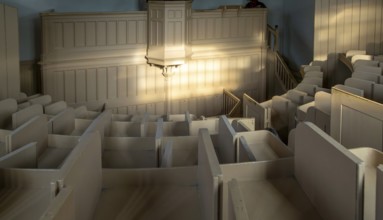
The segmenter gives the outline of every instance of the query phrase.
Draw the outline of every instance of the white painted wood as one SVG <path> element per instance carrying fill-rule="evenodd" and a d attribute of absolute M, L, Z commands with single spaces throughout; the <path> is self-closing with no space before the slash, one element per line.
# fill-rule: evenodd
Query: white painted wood
<path fill-rule="evenodd" d="M 37 104 L 39 104 L 43 106 L 50 104 L 52 101 L 52 99 L 50 95 L 44 95 L 37 97 L 29 100 L 29 101 L 32 105 Z"/>
<path fill-rule="evenodd" d="M 255 119 L 255 130 L 258 130 L 270 127 L 271 114 L 271 110 L 270 108 L 266 108 L 260 105 L 260 104 L 245 93 L 244 92 L 243 99 L 243 117 L 254 117 Z"/>
<path fill-rule="evenodd" d="M 383 153 L 373 148 L 364 147 L 362 148 L 351 149 L 350 151 L 364 162 L 364 194 L 363 192 L 364 197 L 363 204 L 364 208 L 363 215 L 363 219 L 377 219 L 375 215 L 376 215 L 376 207 L 377 199 L 376 195 L 377 185 L 377 176 L 378 166 L 383 163 Z"/>
<path fill-rule="evenodd" d="M 172 141 L 167 141 L 169 142 L 165 142 L 164 147 L 162 149 L 161 155 L 161 160 L 160 167 L 165 168 L 167 168 L 172 167 L 173 157 L 173 150 L 172 145 L 173 145 Z"/>
<path fill-rule="evenodd" d="M 373 85 L 373 89 L 372 100 L 373 100 L 380 103 L 383 103 L 383 84 L 375 84 Z"/>
<path fill-rule="evenodd" d="M 42 116 L 36 116 L 31 119 L 11 132 L 6 138 L 6 144 L 7 152 L 11 152 L 33 141 L 37 141 L 37 155 L 40 156 L 47 146 L 47 138 L 48 134 L 47 119 Z"/>
<path fill-rule="evenodd" d="M 346 53 L 346 57 L 349 58 L 353 57 L 355 55 L 366 55 L 366 51 L 364 50 L 347 50 Z"/>
<path fill-rule="evenodd" d="M 369 99 L 371 99 L 372 98 L 374 82 L 369 81 L 361 79 L 353 78 L 349 78 L 345 80 L 345 86 L 347 86 L 363 90 L 364 96 L 365 97 Z"/>
<path fill-rule="evenodd" d="M 0 29 L 2 33 L 0 39 L 0 46 L 1 50 L 0 57 L 1 62 L 0 75 L 2 83 L 0 84 L 2 88 L 0 91 L 0 99 L 11 98 L 17 98 L 20 92 L 20 74 L 19 47 L 18 24 L 18 13 L 16 8 L 3 4 L 1 4 L 0 11 Z"/>
<path fill-rule="evenodd" d="M 240 188 L 237 180 L 233 179 L 228 183 L 229 193 L 229 210 L 232 210 L 229 214 L 230 217 L 227 219 L 234 220 L 249 220 L 249 218 L 244 199 Z"/>
<path fill-rule="evenodd" d="M 379 165 L 377 171 L 377 187 L 376 191 L 377 193 L 376 198 L 377 196 L 376 207 L 376 219 L 379 219 L 383 217 L 383 212 L 382 214 L 383 208 L 383 187 L 383 165 Z"/>
<path fill-rule="evenodd" d="M 172 220 L 181 219 L 191 220 L 194 219 L 203 219 L 199 204 L 203 201 L 198 197 L 197 183 L 197 167 L 185 167 L 179 168 L 128 169 L 103 169 L 103 190 L 96 211 L 94 215 L 94 219 L 116 218 L 121 218 L 125 219 L 134 216 L 139 219 L 149 219 L 164 218 Z M 141 208 L 133 208 L 135 207 L 143 207 Z"/>
<path fill-rule="evenodd" d="M 319 87 L 322 87 L 323 85 L 323 77 L 308 77 L 310 78 L 305 78 L 300 82 L 302 83 L 315 85 Z"/>
<path fill-rule="evenodd" d="M 271 127 L 273 127 L 278 133 L 282 139 L 283 140 L 287 140 L 287 136 L 290 130 L 294 128 L 295 128 L 295 115 L 297 107 L 294 103 L 287 99 L 280 96 L 275 96 L 272 98 L 271 107 Z"/>
<path fill-rule="evenodd" d="M 306 122 L 298 124 L 296 132 L 295 143 L 295 175 L 300 185 L 322 217 L 326 219 L 362 219 L 363 211 L 363 162 L 358 158 L 333 139 L 311 123 Z"/>
<path fill-rule="evenodd" d="M 17 111 L 17 103 L 15 99 L 5 99 L 0 101 L 0 128 L 4 129 L 8 129 L 12 127 L 12 114 Z"/>
<path fill-rule="evenodd" d="M 369 61 L 373 60 L 373 56 L 372 55 L 368 55 L 364 54 L 365 55 L 360 54 L 356 54 L 358 55 L 355 55 L 351 57 L 351 61 L 352 65 L 355 65 L 356 62 L 360 60 L 360 61 L 364 60 L 362 61 Z M 366 63 L 368 62 L 364 62 L 364 64 Z"/>
<path fill-rule="evenodd" d="M 369 60 L 356 60 L 354 64 L 353 62 L 353 67 L 355 68 L 359 66 L 363 66 L 378 67 L 379 65 L 379 61 Z"/>
<path fill-rule="evenodd" d="M 380 75 L 382 75 L 383 72 L 383 68 L 381 67 L 368 66 L 360 65 L 361 66 L 357 66 L 354 68 L 354 72 L 361 72 L 374 73 Z"/>
<path fill-rule="evenodd" d="M 332 117 L 331 124 L 331 136 L 347 148 L 352 148 L 364 146 L 368 146 L 380 150 L 382 145 L 382 138 L 381 134 L 382 128 L 382 120 L 383 116 L 381 114 L 382 104 L 351 94 L 335 88 L 333 88 L 332 91 L 331 116 Z"/>
<path fill-rule="evenodd" d="M 329 0 L 315 0 L 315 20 L 314 43 L 314 60 L 319 60 L 324 61 L 323 70 L 326 76 L 330 77 L 338 71 L 337 62 L 337 57 L 333 54 L 349 52 L 348 56 L 361 54 L 365 54 L 375 55 L 382 54 L 383 50 L 381 46 L 382 38 L 382 24 L 381 20 L 382 16 L 380 1 L 358 0 L 343 0 L 339 1 Z"/>
<path fill-rule="evenodd" d="M 196 136 L 183 136 L 181 137 L 163 137 L 162 139 L 162 143 L 165 143 L 172 142 L 172 167 L 197 166 L 198 162 L 198 137 Z M 163 146 L 162 149 L 161 151 L 163 151 Z"/>
<path fill-rule="evenodd" d="M 75 219 L 75 203 L 74 198 L 73 191 L 69 186 L 68 188 L 64 188 L 60 190 L 58 194 L 51 202 L 46 210 L 42 215 L 40 219 L 43 220 L 54 220 Z"/>
<path fill-rule="evenodd" d="M 151 168 L 158 167 L 158 146 L 155 137 L 106 137 L 104 143 L 105 146 L 103 150 L 103 168 L 120 168 Z"/>
<path fill-rule="evenodd" d="M 306 73 L 313 71 L 321 71 L 322 67 L 321 69 L 321 66 L 317 66 L 308 65 L 304 66 L 303 67 L 303 71 Z"/>
<path fill-rule="evenodd" d="M 272 214 L 276 214 L 275 210 L 278 209 L 282 219 L 286 218 L 290 209 L 280 209 L 281 206 L 269 209 L 270 207 L 280 203 L 281 202 L 264 202 L 266 201 L 270 201 L 270 198 L 276 198 L 270 195 L 277 193 L 274 187 L 274 193 L 270 192 L 265 193 L 256 193 L 251 187 L 256 185 L 261 182 L 274 179 L 281 179 L 282 185 L 287 185 L 285 180 L 291 178 L 294 172 L 293 169 L 294 163 L 293 158 L 285 158 L 272 161 L 266 161 L 242 163 L 230 164 L 222 164 L 220 165 L 223 175 L 222 187 L 220 197 L 222 205 L 222 209 L 220 209 L 221 217 L 223 219 L 228 219 L 228 209 L 229 211 L 228 202 L 228 182 L 235 178 L 241 183 L 249 183 L 249 188 L 246 189 L 246 198 L 244 198 L 245 203 L 247 199 L 247 210 L 252 212 L 248 214 L 250 218 L 255 218 L 249 215 L 257 210 L 262 213 L 266 213 L 265 210 L 271 210 Z M 293 205 L 297 208 L 293 208 L 295 213 L 302 213 L 297 210 L 298 208 L 302 210 L 306 208 L 306 210 L 301 212 L 308 211 L 307 204 L 302 206 L 298 205 Z M 258 186 L 261 192 L 265 190 L 262 186 Z M 256 198 L 259 198 L 258 202 L 254 202 Z M 287 205 L 281 207 L 291 207 L 291 205 Z M 307 198 L 305 198 L 306 203 L 309 203 Z M 295 189 L 299 188 L 296 183 Z M 261 219 L 266 219 L 263 215 Z M 287 212 L 280 213 L 285 210 Z M 259 197 L 264 196 L 263 199 Z M 242 172 L 238 172 L 239 169 Z M 312 206 L 310 209 L 313 210 Z M 307 214 L 311 215 L 312 213 Z"/>
<path fill-rule="evenodd" d="M 37 154 L 36 143 L 32 142 L 13 151 L 4 156 L 0 157 L 0 167 L 3 168 L 35 168 L 37 164 Z"/>
<path fill-rule="evenodd" d="M 87 133 L 81 138 L 78 144 L 64 162 L 61 168 L 58 176 L 60 180 L 63 180 L 65 186 L 72 187 L 74 192 L 74 199 L 76 204 L 75 211 L 76 219 L 92 219 L 101 191 L 102 182 L 101 169 L 101 138 L 99 134 L 95 133 Z"/>
<path fill-rule="evenodd" d="M 72 134 L 75 129 L 75 114 L 73 108 L 68 108 L 64 111 L 63 111 L 50 119 L 47 124 L 49 133 L 51 134 L 55 134 L 68 135 Z"/>
<path fill-rule="evenodd" d="M 297 122 L 301 122 L 306 120 L 307 118 L 308 109 L 311 107 L 313 107 L 315 105 L 315 101 L 314 101 L 307 103 L 298 107 L 297 110 L 296 114 Z"/>
<path fill-rule="evenodd" d="M 12 114 L 12 129 L 15 129 L 23 124 L 32 118 L 36 116 L 40 116 L 43 115 L 43 108 L 41 105 L 37 104 L 33 105 L 31 105 L 31 106 L 16 112 Z"/>
<path fill-rule="evenodd" d="M 379 75 L 372 73 L 360 72 L 356 71 L 354 72 L 353 72 L 351 77 L 354 78 L 370 81 L 375 83 L 379 83 L 380 75 Z"/>
<path fill-rule="evenodd" d="M 235 131 L 228 120 L 227 117 L 223 115 L 219 117 L 219 127 L 217 141 L 217 146 L 215 146 L 217 151 L 218 156 L 220 163 L 235 163 L 237 160 L 238 152 L 238 148 L 235 144 L 236 142 L 236 133 Z"/>
<path fill-rule="evenodd" d="M 134 113 L 150 111 L 156 114 L 164 114 L 165 98 L 164 87 L 165 83 L 160 69 L 148 66 L 145 58 L 146 50 L 147 12 L 113 13 L 51 13 L 43 14 L 43 33 L 45 41 L 43 45 L 43 89 L 45 93 L 51 95 L 54 101 L 64 100 L 70 105 L 75 104 L 84 104 L 91 109 L 98 108 L 107 102 L 109 108 Z M 224 35 L 223 31 L 209 34 L 209 39 L 202 39 L 196 42 L 191 39 L 195 32 L 205 33 L 205 26 L 193 28 L 194 18 L 190 25 L 190 34 L 185 36 L 193 45 L 193 56 L 182 66 L 177 69 L 171 82 L 173 90 L 172 95 L 171 113 L 180 113 L 188 110 L 194 114 L 211 116 L 221 113 L 222 89 L 227 88 L 240 93 L 247 92 L 252 94 L 259 100 L 263 100 L 265 88 L 265 64 L 264 53 L 266 22 L 266 9 L 244 11 L 239 14 L 228 11 L 223 18 L 220 10 L 214 10 L 203 12 L 194 12 L 189 15 L 200 19 L 202 24 L 208 24 L 226 30 L 223 26 L 233 20 L 233 24 L 242 19 L 249 21 L 243 23 L 249 27 L 238 28 L 238 36 Z M 106 35 L 118 41 L 104 39 Z M 233 77 L 232 72 L 238 73 Z M 64 32 L 64 25 L 68 30 Z M 70 42 L 64 46 L 63 42 Z M 85 26 L 85 31 L 80 27 Z M 232 26 L 233 30 L 238 27 Z"/>
<path fill-rule="evenodd" d="M 304 92 L 311 96 L 314 96 L 316 91 L 317 87 L 316 85 L 301 83 L 299 83 L 294 89 Z"/>
<path fill-rule="evenodd" d="M 209 118 L 205 120 L 200 120 L 192 121 L 189 125 L 189 135 L 193 136 L 197 136 L 201 128 L 205 128 L 208 129 L 208 130 L 211 135 L 216 134 L 218 134 L 219 120 L 218 118 Z"/>
<path fill-rule="evenodd" d="M 199 134 L 198 149 L 198 167 L 197 171 L 199 191 L 201 215 L 203 216 L 203 219 L 210 219 L 215 220 L 219 219 L 219 185 L 223 176 L 221 169 L 219 165 L 218 159 L 215 153 L 213 144 L 207 129 L 201 129 Z"/>
<path fill-rule="evenodd" d="M 364 91 L 360 89 L 354 88 L 352 87 L 339 84 L 337 85 L 336 85 L 332 88 L 338 88 L 336 89 L 342 90 L 346 92 L 348 92 L 355 95 L 362 96 L 363 98 L 364 94 Z"/>
<path fill-rule="evenodd" d="M 60 101 L 44 106 L 44 114 L 51 115 L 56 115 L 63 111 L 68 107 L 65 101 Z"/>
<path fill-rule="evenodd" d="M 303 77 L 305 78 L 316 77 L 323 78 L 323 72 L 319 71 L 309 71 L 308 73 L 307 71 Z"/>
<path fill-rule="evenodd" d="M 257 160 L 250 148 L 246 140 L 242 135 L 239 139 L 238 144 L 239 147 L 238 152 L 238 162 L 248 162 L 255 161 Z"/>
<path fill-rule="evenodd" d="M 264 131 L 243 132 L 237 133 L 237 137 L 241 137 L 245 138 L 250 150 L 255 157 L 257 161 L 271 160 L 275 160 L 281 158 L 293 157 L 293 155 L 290 151 L 282 141 L 270 132 L 262 130 Z M 238 140 L 237 144 L 239 145 L 240 143 Z M 237 161 L 240 162 L 242 161 Z"/>

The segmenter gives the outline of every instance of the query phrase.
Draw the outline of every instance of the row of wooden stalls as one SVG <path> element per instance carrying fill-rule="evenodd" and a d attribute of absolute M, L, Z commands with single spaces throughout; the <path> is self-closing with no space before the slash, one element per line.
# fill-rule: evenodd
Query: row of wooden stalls
<path fill-rule="evenodd" d="M 12 99 L 0 101 L 1 148 L 0 169 L 0 219 L 221 219 L 326 219 L 330 220 L 383 219 L 383 165 L 383 156 L 381 152 L 383 111 L 383 106 L 338 88 L 333 88 L 331 98 L 331 136 L 310 122 L 299 122 L 288 147 L 273 133 L 258 128 L 267 118 L 269 110 L 245 95 L 243 109 L 248 118 L 228 118 L 224 116 L 200 119 L 191 114 L 161 116 L 145 114 L 129 115 L 113 114 L 108 110 L 101 112 L 88 111 L 85 107 L 70 108 L 63 102 L 52 103 L 49 96 L 35 97 L 18 102 Z M 363 137 L 380 143 L 380 148 L 352 148 L 342 144 L 352 142 L 354 137 L 351 126 L 368 119 L 371 127 L 355 129 L 381 129 L 362 133 L 370 136 Z"/>

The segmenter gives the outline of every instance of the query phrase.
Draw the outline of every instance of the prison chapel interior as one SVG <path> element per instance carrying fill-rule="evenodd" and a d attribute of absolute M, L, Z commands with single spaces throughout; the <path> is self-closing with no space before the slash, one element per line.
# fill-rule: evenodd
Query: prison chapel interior
<path fill-rule="evenodd" d="M 265 7 L 247 8 L 248 0 L 176 0 L 92 1 L 0 0 L 0 219 L 139 219 L 272 220 L 276 219 L 297 220 L 305 219 L 340 220 L 383 220 L 383 1 L 379 0 L 272 0 L 264 0 Z"/>

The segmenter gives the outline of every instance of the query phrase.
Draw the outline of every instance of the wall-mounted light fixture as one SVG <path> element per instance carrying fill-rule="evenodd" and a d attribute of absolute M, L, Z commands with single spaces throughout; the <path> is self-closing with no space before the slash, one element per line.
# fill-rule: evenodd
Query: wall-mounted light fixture
<path fill-rule="evenodd" d="M 157 66 L 163 70 L 163 74 L 166 78 L 171 75 L 171 69 L 179 66 L 185 63 L 187 59 L 191 56 L 191 50 L 188 39 L 191 17 L 191 10 L 192 0 L 177 1 L 169 0 L 148 0 L 148 36 L 147 53 L 146 58 L 148 63 Z"/>

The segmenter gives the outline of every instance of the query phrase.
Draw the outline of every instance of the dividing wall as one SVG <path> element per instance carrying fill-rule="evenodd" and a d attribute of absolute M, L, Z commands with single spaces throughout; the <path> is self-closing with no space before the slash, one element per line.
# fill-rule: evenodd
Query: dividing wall
<path fill-rule="evenodd" d="M 120 113 L 127 113 L 148 112 L 154 114 L 165 114 L 165 79 L 158 68 L 148 65 L 145 58 L 147 45 L 147 11 L 123 13 L 50 13 L 42 14 L 43 33 L 42 76 L 43 90 L 44 94 L 50 94 L 55 101 L 64 100 L 71 104 L 85 104 L 91 108 L 97 108 L 106 102 L 108 107 Z M 174 76 L 170 78 L 170 113 L 178 113 L 188 111 L 199 115 L 215 115 L 221 113 L 223 88 L 239 94 L 246 92 L 260 101 L 264 100 L 266 80 L 265 71 L 266 48 L 265 44 L 266 20 L 266 9 L 220 10 L 194 11 L 188 37 L 192 46 L 192 57 L 185 65 L 174 69 Z"/>

